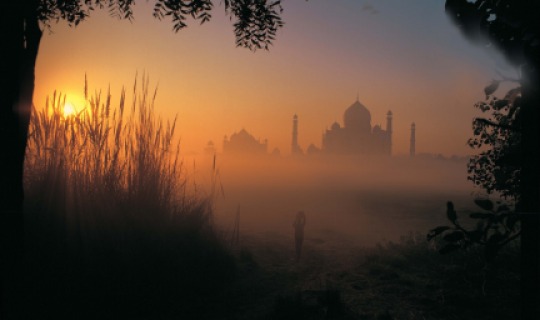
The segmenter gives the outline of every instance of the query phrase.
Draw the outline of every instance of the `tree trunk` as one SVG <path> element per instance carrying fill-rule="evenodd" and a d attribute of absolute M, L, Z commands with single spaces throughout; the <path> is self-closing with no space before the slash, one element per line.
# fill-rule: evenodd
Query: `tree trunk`
<path fill-rule="evenodd" d="M 24 242 L 23 207 L 24 196 L 23 183 L 23 174 L 24 160 L 34 87 L 35 71 L 35 64 L 42 33 L 40 29 L 36 12 L 37 1 L 3 1 L 0 5 L 0 31 L 2 35 L 2 56 L 0 60 L 1 73 L 0 78 L 0 212 L 1 235 L 2 307 L 0 316 L 4 319 L 15 318 L 20 310 L 17 304 L 19 294 L 22 293 L 21 283 Z"/>
<path fill-rule="evenodd" d="M 536 69 L 532 68 L 527 73 L 522 88 L 523 103 L 521 108 L 522 128 L 522 162 L 520 189 L 520 201 L 517 210 L 523 213 L 521 227 L 521 284 L 522 318 L 527 320 L 537 319 L 540 314 L 540 189 L 540 104 L 540 78 Z"/>

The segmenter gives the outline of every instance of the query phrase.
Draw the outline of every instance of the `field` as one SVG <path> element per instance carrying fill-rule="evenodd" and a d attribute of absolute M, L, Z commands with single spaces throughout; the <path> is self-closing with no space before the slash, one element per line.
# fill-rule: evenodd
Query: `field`
<path fill-rule="evenodd" d="M 243 239 L 243 246 L 237 254 L 241 275 L 233 296 L 237 298 L 228 304 L 224 314 L 233 319 L 442 319 L 519 319 L 519 277 L 515 259 L 517 248 L 510 249 L 502 255 L 496 265 L 485 269 L 478 251 L 457 254 L 453 256 L 442 256 L 426 243 L 423 235 L 407 235 L 397 243 L 387 243 L 372 247 L 359 247 L 352 245 L 350 239 L 326 233 L 307 239 L 303 257 L 297 262 L 292 258 L 291 239 L 270 239 L 267 235 L 263 237 L 247 237 Z"/>
<path fill-rule="evenodd" d="M 476 209 L 472 201 L 478 195 L 461 173 L 464 161 L 425 159 L 377 159 L 377 166 L 370 160 L 335 159 L 325 164 L 318 159 L 274 160 L 241 160 L 224 158 L 220 173 L 224 194 L 216 200 L 216 221 L 223 229 L 237 260 L 240 272 L 235 295 L 241 297 L 226 305 L 233 319 L 269 318 L 273 319 L 519 319 L 519 248 L 514 243 L 491 264 L 486 264 L 481 247 L 448 255 L 439 255 L 437 242 L 427 242 L 426 234 L 433 227 L 446 223 L 446 201 L 454 201 L 462 224 L 469 225 L 468 214 Z M 299 262 L 295 260 L 292 222 L 298 209 L 306 212 L 307 220 L 303 255 Z M 238 241 L 232 237 L 236 228 L 240 235 Z M 358 161 L 363 161 L 368 170 L 356 165 Z"/>

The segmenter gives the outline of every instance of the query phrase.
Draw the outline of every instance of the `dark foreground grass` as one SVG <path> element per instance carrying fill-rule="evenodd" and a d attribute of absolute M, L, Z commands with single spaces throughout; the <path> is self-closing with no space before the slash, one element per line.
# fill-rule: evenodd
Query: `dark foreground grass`
<path fill-rule="evenodd" d="M 157 230 L 150 229 L 131 231 L 129 235 L 122 234 L 122 230 L 117 230 L 119 235 L 96 235 L 92 241 L 82 246 L 59 240 L 57 236 L 48 232 L 34 232 L 27 239 L 23 303 L 24 318 L 29 319 L 167 319 L 196 318 L 220 296 L 236 275 L 236 266 L 233 257 L 214 234 L 205 231 L 185 230 L 175 227 L 164 227 Z"/>
<path fill-rule="evenodd" d="M 351 301 L 361 318 L 415 319 L 520 319 L 519 278 L 519 248 L 513 245 L 500 254 L 497 260 L 489 264 L 484 261 L 482 248 L 473 248 L 467 251 L 442 256 L 426 243 L 424 236 L 407 237 L 399 244 L 391 243 L 380 246 L 367 254 L 363 262 L 358 266 L 356 280 L 350 285 L 358 294 L 352 296 Z"/>
<path fill-rule="evenodd" d="M 387 243 L 369 249 L 332 243 L 332 239 L 306 239 L 305 255 L 298 262 L 293 259 L 292 245 L 285 239 L 266 235 L 262 237 L 245 237 L 241 248 L 225 248 L 220 239 L 187 232 L 179 233 L 171 229 L 169 234 L 163 230 L 155 234 L 134 233 L 132 238 L 120 245 L 111 240 L 104 241 L 81 254 L 63 246 L 51 251 L 51 244 L 39 243 L 27 264 L 25 314 L 28 319 L 43 318 L 100 319 L 411 319 L 519 319 L 519 248 L 514 245 L 504 250 L 492 264 L 485 265 L 481 248 L 442 256 L 421 237 L 410 236 L 397 243 Z"/>
<path fill-rule="evenodd" d="M 398 243 L 388 243 L 372 248 L 355 248 L 342 243 L 333 246 L 330 239 L 321 245 L 321 238 L 308 240 L 305 255 L 299 263 L 290 258 L 291 246 L 281 239 L 253 239 L 237 257 L 239 274 L 235 284 L 238 295 L 243 296 L 237 303 L 235 319 L 464 319 L 519 319 L 519 248 L 514 245 L 504 250 L 493 264 L 487 265 L 483 261 L 481 248 L 442 256 L 421 236 L 408 236 Z"/>

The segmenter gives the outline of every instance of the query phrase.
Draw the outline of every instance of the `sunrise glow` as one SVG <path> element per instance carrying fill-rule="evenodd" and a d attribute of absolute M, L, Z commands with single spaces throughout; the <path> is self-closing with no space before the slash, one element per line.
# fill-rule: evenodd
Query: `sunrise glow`
<path fill-rule="evenodd" d="M 63 109 L 63 114 L 65 118 L 72 116 L 76 114 L 76 110 L 74 106 L 71 102 L 66 102 Z"/>
<path fill-rule="evenodd" d="M 414 121 L 417 126 L 417 152 L 423 153 L 467 155 L 471 152 L 466 143 L 471 134 L 471 120 L 476 114 L 473 104 L 484 96 L 482 89 L 496 74 L 495 70 L 508 70 L 507 66 L 491 53 L 467 43 L 444 14 L 444 2 L 411 3 L 406 7 L 392 3 L 380 3 L 377 12 L 362 9 L 361 2 L 328 3 L 324 1 L 286 2 L 284 16 L 286 24 L 269 51 L 252 52 L 235 46 L 233 28 L 227 18 L 217 11 L 211 22 L 202 26 L 193 23 L 179 33 L 174 33 L 169 22 L 153 20 L 151 4 L 143 2 L 134 6 L 136 23 L 115 20 L 104 11 L 97 10 L 88 21 L 75 29 L 62 24 L 54 25 L 54 33 L 44 36 L 36 69 L 37 77 L 35 103 L 38 108 L 55 89 L 84 95 L 85 74 L 88 80 L 88 96 L 101 92 L 102 100 L 110 87 L 113 104 L 118 104 L 122 87 L 131 92 L 137 74 L 147 73 L 151 91 L 157 86 L 156 112 L 166 119 L 178 118 L 176 132 L 181 136 L 183 153 L 200 155 L 209 141 L 213 141 L 217 150 L 222 151 L 224 137 L 244 128 L 258 139 L 268 139 L 268 151 L 279 149 L 282 155 L 290 155 L 292 116 L 298 114 L 298 143 L 304 150 L 311 144 L 322 147 L 322 133 L 335 122 L 341 122 L 344 110 L 358 98 L 372 114 L 372 125 L 385 125 L 386 113 L 390 110 L 394 113 L 392 154 L 408 154 L 410 125 Z M 428 12 L 429 19 L 417 19 L 418 12 Z"/>
<path fill-rule="evenodd" d="M 533 5 L 522 22 L 516 18 L 527 1 L 444 0 L 428 1 L 381 0 L 231 1 L 20 0 L 1 6 L 1 21 L 7 32 L 4 65 L 18 67 L 6 74 L 0 88 L 7 88 L 0 119 L 3 147 L 0 158 L 5 170 L 0 175 L 0 208 L 7 247 L 0 250 L 7 267 L 3 279 L 2 319 L 47 319 L 65 315 L 72 319 L 477 319 L 515 319 L 540 300 L 538 290 L 540 264 L 538 183 L 539 142 L 538 85 L 537 7 Z"/>

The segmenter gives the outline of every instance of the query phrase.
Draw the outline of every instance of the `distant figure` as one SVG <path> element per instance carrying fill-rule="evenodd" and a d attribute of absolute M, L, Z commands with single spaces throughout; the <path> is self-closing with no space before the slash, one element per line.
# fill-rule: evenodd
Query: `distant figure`
<path fill-rule="evenodd" d="M 295 231 L 295 241 L 296 257 L 298 261 L 300 258 L 301 252 L 304 236 L 304 229 L 306 222 L 306 217 L 304 212 L 303 211 L 299 211 L 296 216 L 293 226 Z"/>

